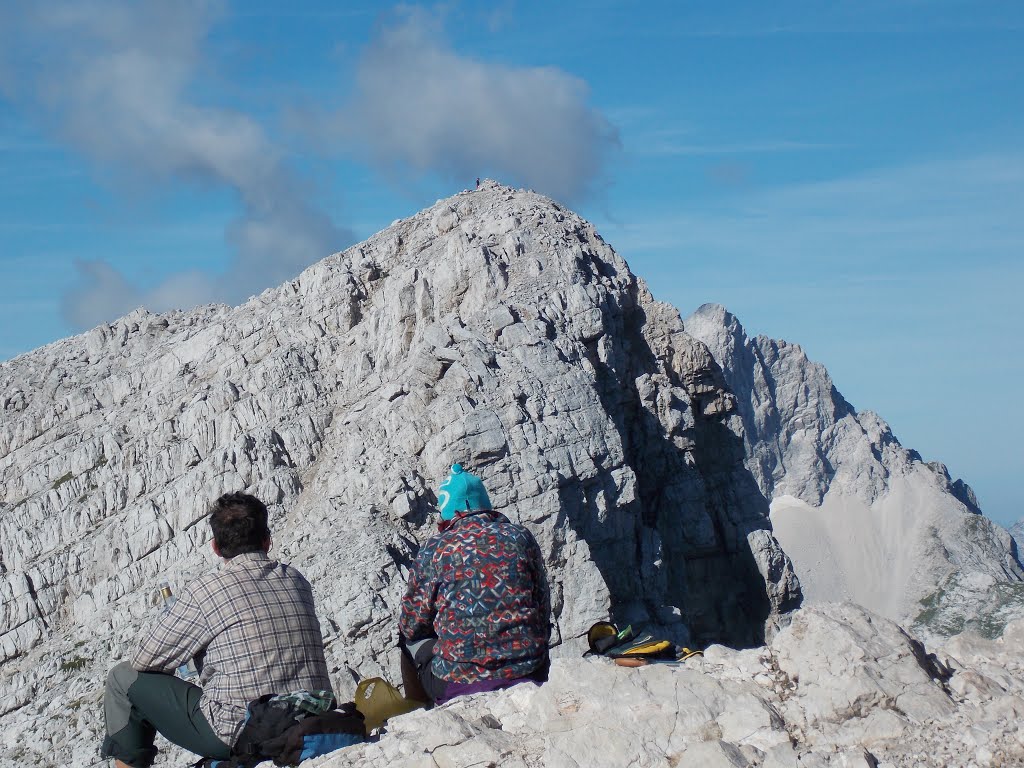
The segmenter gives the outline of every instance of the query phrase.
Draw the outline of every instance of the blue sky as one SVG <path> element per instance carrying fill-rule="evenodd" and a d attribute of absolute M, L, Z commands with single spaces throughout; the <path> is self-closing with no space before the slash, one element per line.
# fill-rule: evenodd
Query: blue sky
<path fill-rule="evenodd" d="M 796 342 L 828 367 L 838 388 L 855 407 L 880 412 L 901 441 L 973 485 L 987 514 L 1005 523 L 1023 516 L 1018 480 L 1024 476 L 1021 331 L 1024 321 L 1024 7 L 1018 2 L 913 1 L 729 3 L 517 2 L 394 5 L 353 2 L 87 2 L 34 4 L 0 0 L 0 360 L 145 305 L 157 310 L 210 300 L 236 302 L 486 176 L 551 194 L 590 218 L 657 295 L 687 314 L 705 301 L 722 302 L 750 331 Z"/>

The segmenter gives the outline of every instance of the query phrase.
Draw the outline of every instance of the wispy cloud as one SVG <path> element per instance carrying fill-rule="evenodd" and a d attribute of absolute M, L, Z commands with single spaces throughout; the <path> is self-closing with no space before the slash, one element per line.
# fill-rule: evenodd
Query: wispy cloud
<path fill-rule="evenodd" d="M 74 326 L 84 328 L 124 314 L 145 303 L 144 294 L 107 262 L 99 260 L 77 260 L 76 266 L 80 280 L 62 297 L 62 312 L 66 320 Z"/>
<path fill-rule="evenodd" d="M 31 111 L 65 141 L 105 169 L 159 184 L 177 180 L 228 187 L 237 193 L 243 211 L 225 232 L 235 256 L 227 271 L 219 275 L 196 272 L 175 274 L 152 290 L 139 290 L 103 260 L 79 262 L 80 281 L 64 300 L 66 318 L 79 328 L 109 319 L 140 303 L 156 310 L 193 305 L 215 299 L 234 302 L 290 277 L 309 264 L 351 242 L 353 237 L 312 204 L 310 191 L 257 120 L 237 110 L 206 105 L 194 96 L 204 61 L 202 46 L 217 13 L 213 3 L 103 0 L 97 2 L 6 5 L 0 11 L 0 25 L 9 31 L 0 65 L 0 84 L 12 100 Z"/>
<path fill-rule="evenodd" d="M 517 67 L 485 62 L 456 52 L 445 39 L 442 16 L 408 6 L 386 24 L 363 52 L 356 71 L 354 98 L 337 114 L 325 121 L 323 135 L 330 141 L 345 144 L 355 141 L 367 148 L 379 166 L 437 173 L 463 181 L 487 172 L 564 199 L 577 200 L 592 191 L 601 178 L 610 152 L 618 146 L 618 132 L 600 112 L 588 105 L 589 92 L 585 82 L 553 67 Z"/>
<path fill-rule="evenodd" d="M 637 154 L 668 156 L 706 156 L 748 154 L 766 154 L 836 149 L 841 147 L 834 144 L 784 140 L 764 141 L 730 144 L 707 144 L 678 142 L 668 139 L 659 139 L 647 140 L 641 139 L 630 143 Z"/>
<path fill-rule="evenodd" d="M 704 141 L 699 126 L 684 123 L 679 125 L 677 118 L 668 116 L 662 111 L 647 107 L 631 106 L 621 107 L 612 111 L 616 124 L 622 127 L 625 149 L 631 154 L 643 156 L 682 157 L 688 156 L 699 157 L 788 153 L 842 149 L 846 146 L 838 143 L 786 138 L 744 140 L 734 141 Z M 677 124 L 667 127 L 650 128 L 651 124 L 664 126 L 669 120 Z"/>
<path fill-rule="evenodd" d="M 943 260 L 965 259 L 980 253 L 987 259 L 1018 258 L 1024 247 L 1024 155 L 1014 151 L 940 160 L 861 173 L 843 178 L 740 193 L 717 201 L 710 207 L 638 215 L 630 229 L 620 234 L 624 249 L 670 252 L 704 258 L 710 254 L 764 267 L 762 271 L 777 271 L 785 266 L 847 262 L 872 271 L 879 263 L 891 267 L 899 264 L 932 267 Z"/>

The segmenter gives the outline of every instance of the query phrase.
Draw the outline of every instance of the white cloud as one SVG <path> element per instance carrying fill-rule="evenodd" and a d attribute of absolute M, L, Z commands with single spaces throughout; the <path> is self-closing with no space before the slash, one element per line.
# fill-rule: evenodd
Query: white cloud
<path fill-rule="evenodd" d="M 234 303 L 289 278 L 314 261 L 349 244 L 355 238 L 312 203 L 311 193 L 260 120 L 237 109 L 216 105 L 204 91 L 209 64 L 203 47 L 222 6 L 218 2 L 141 0 L 62 1 L 44 4 L 0 5 L 0 90 L 11 102 L 93 163 L 101 174 L 127 177 L 148 186 L 186 182 L 234 190 L 242 211 L 224 230 L 234 256 L 223 273 L 185 272 L 169 264 L 171 275 L 155 288 L 134 284 L 102 257 L 78 263 L 78 282 L 63 300 L 66 319 L 79 328 L 106 321 L 139 304 L 157 310 L 217 300 Z M 487 173 L 566 199 L 579 199 L 600 183 L 609 151 L 619 143 L 615 129 L 589 103 L 586 83 L 555 68 L 525 68 L 491 64 L 458 54 L 444 41 L 440 18 L 421 10 L 405 9 L 368 46 L 359 60 L 350 108 L 328 121 L 332 140 L 349 150 L 361 145 L 383 167 L 441 174 L 466 181 Z"/>
<path fill-rule="evenodd" d="M 143 304 L 142 294 L 108 263 L 100 260 L 84 261 L 76 261 L 76 267 L 80 276 L 79 282 L 62 297 L 62 312 L 66 320 L 77 327 L 90 327 L 98 322 L 97 317 L 108 319 L 122 315 Z"/>
<path fill-rule="evenodd" d="M 225 233 L 236 252 L 227 272 L 219 276 L 202 273 L 174 274 L 150 292 L 131 285 L 105 261 L 80 262 L 81 281 L 65 300 L 66 317 L 80 328 L 120 315 L 127 296 L 154 309 L 190 306 L 213 299 L 234 302 L 291 277 L 307 265 L 352 242 L 352 233 L 341 229 L 313 205 L 299 178 L 287 165 L 283 153 L 258 122 L 240 111 L 206 105 L 192 95 L 202 76 L 202 44 L 217 13 L 213 3 L 105 0 L 100 2 L 27 5 L 0 10 L 0 25 L 17 32 L 16 39 L 8 38 L 7 63 L 0 65 L 8 95 L 50 125 L 59 136 L 105 169 L 155 183 L 181 179 L 235 190 L 244 211 Z"/>
<path fill-rule="evenodd" d="M 619 145 L 617 132 L 601 113 L 588 105 L 588 88 L 582 80 L 554 67 L 515 67 L 490 63 L 456 53 L 445 40 L 440 19 L 420 9 L 403 9 L 394 24 L 383 28 L 363 53 L 357 68 L 354 99 L 329 125 L 333 138 L 348 141 L 354 139 L 365 145 L 379 165 L 406 167 L 418 172 L 430 171 L 463 181 L 489 173 L 563 199 L 576 200 L 586 195 L 599 183 L 610 151 Z"/>

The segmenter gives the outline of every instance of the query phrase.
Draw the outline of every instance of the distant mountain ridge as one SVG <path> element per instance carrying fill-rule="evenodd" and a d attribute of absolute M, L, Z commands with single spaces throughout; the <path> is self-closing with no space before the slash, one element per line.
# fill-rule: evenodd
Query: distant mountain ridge
<path fill-rule="evenodd" d="M 708 346 L 739 406 L 729 419 L 730 428 L 743 437 L 747 465 L 765 496 L 772 500 L 772 520 L 776 535 L 794 561 L 810 601 L 850 599 L 899 622 L 916 622 L 920 633 L 947 635 L 960 630 L 973 619 L 987 625 L 994 614 L 1006 610 L 1014 617 L 1024 614 L 1024 603 L 1004 600 L 997 585 L 1007 584 L 1013 592 L 1024 578 L 1024 571 L 1012 550 L 1010 538 L 1001 527 L 981 515 L 973 491 L 961 480 L 953 481 L 942 463 L 924 462 L 916 451 L 905 449 L 878 415 L 870 411 L 856 412 L 839 393 L 824 367 L 807 359 L 799 346 L 761 336 L 750 338 L 735 317 L 721 306 L 705 304 L 683 323 L 687 331 Z M 1005 616 L 989 630 L 1005 623 Z"/>

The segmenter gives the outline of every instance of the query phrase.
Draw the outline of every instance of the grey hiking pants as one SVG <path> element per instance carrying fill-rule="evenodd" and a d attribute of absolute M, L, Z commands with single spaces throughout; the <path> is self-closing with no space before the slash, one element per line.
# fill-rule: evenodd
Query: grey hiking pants
<path fill-rule="evenodd" d="M 126 662 L 114 667 L 107 677 L 104 700 L 104 708 L 107 734 L 102 747 L 102 757 L 117 758 L 133 768 L 149 768 L 158 752 L 154 745 L 155 736 L 158 732 L 170 741 L 202 757 L 228 758 L 231 748 L 217 736 L 201 711 L 199 705 L 202 689 L 172 675 L 137 672 Z"/>

